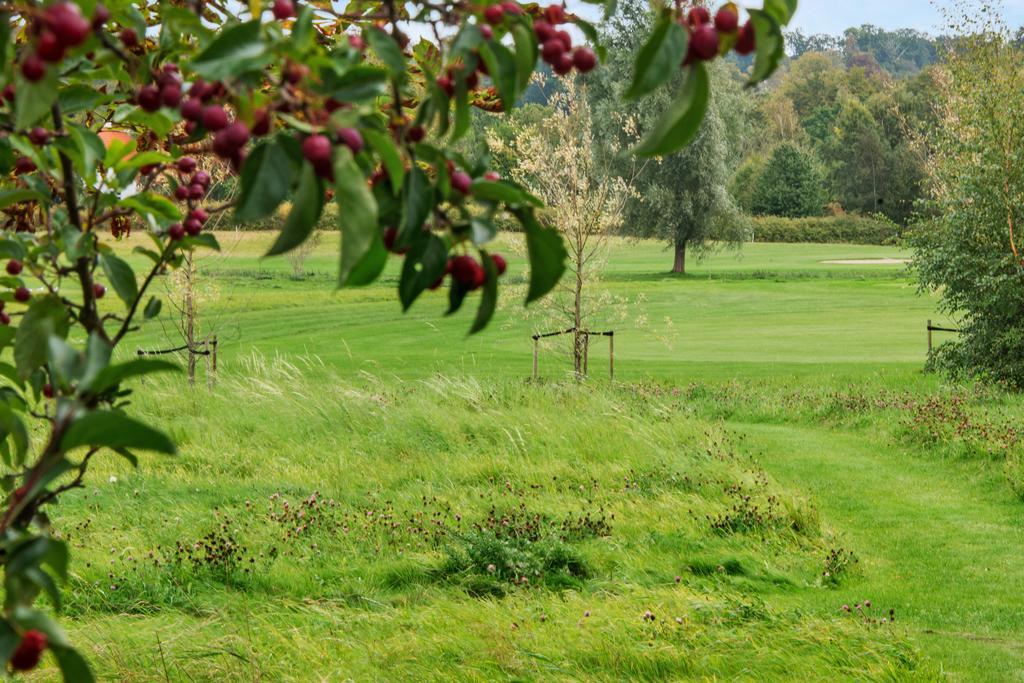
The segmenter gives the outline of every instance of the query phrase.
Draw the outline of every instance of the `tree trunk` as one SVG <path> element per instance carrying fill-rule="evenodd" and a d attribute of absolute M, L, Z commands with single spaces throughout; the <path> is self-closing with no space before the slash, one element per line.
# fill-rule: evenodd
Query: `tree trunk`
<path fill-rule="evenodd" d="M 191 254 L 186 257 L 185 271 L 186 275 L 186 284 L 184 312 L 185 318 L 185 336 L 188 358 L 188 379 L 191 386 L 195 385 L 196 366 L 195 345 L 195 305 L 193 285 L 194 281 L 194 274 L 192 258 Z"/>
<path fill-rule="evenodd" d="M 675 244 L 675 257 L 672 273 L 685 274 L 686 256 L 686 240 L 677 240 Z"/>
<path fill-rule="evenodd" d="M 582 379 L 584 375 L 583 359 L 584 349 L 584 335 L 581 334 L 582 328 L 582 300 L 583 278 L 580 266 L 582 258 L 577 258 L 576 281 L 574 295 L 574 320 L 573 351 L 575 375 L 577 379 Z"/>

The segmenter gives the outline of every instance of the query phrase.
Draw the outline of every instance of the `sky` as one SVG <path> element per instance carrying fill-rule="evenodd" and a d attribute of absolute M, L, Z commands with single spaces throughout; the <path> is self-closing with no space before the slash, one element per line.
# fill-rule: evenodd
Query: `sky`
<path fill-rule="evenodd" d="M 952 8 L 954 3 L 944 0 L 800 0 L 797 13 L 794 18 L 793 27 L 802 29 L 806 33 L 821 33 L 840 34 L 847 27 L 870 23 L 887 29 L 912 28 L 934 34 L 943 32 L 945 25 L 940 8 Z M 1024 24 L 1024 0 L 1002 0 L 1003 16 L 1009 26 L 1018 26 Z"/>
<path fill-rule="evenodd" d="M 790 28 L 798 28 L 808 34 L 819 33 L 841 34 L 845 28 L 868 23 L 888 29 L 911 28 L 934 34 L 943 32 L 944 23 L 940 7 L 951 8 L 954 3 L 950 0 L 799 0 L 798 9 Z M 995 0 L 1002 7 L 1004 20 L 1011 27 L 1024 26 L 1024 0 Z M 578 0 L 567 0 L 570 7 L 585 8 L 581 14 L 595 16 L 594 6 L 585 4 Z M 760 0 L 738 0 L 739 5 L 761 6 Z M 620 0 L 620 2 L 644 2 L 647 0 Z M 708 3 L 713 7 L 720 3 L 715 0 Z"/>

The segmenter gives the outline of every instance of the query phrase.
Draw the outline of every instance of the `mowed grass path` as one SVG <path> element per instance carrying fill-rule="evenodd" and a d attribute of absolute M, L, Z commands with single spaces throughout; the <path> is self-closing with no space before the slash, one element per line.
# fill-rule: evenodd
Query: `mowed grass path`
<path fill-rule="evenodd" d="M 799 411 L 720 413 L 713 400 L 697 406 L 680 405 L 655 419 L 678 420 L 676 409 L 732 435 L 788 491 L 807 496 L 817 506 L 829 543 L 853 549 L 861 560 L 857 571 L 833 590 L 814 585 L 821 547 L 781 550 L 704 539 L 698 526 L 683 534 L 660 528 L 686 500 L 666 493 L 655 508 L 626 524 L 629 562 L 616 570 L 616 581 L 563 599 L 541 594 L 483 603 L 483 612 L 451 592 L 386 590 L 369 598 L 399 605 L 399 619 L 434 664 L 401 659 L 390 674 L 474 672 L 471 677 L 613 677 L 617 661 L 644 678 L 721 676 L 786 681 L 788 672 L 811 680 L 931 678 L 937 670 L 954 680 L 1024 680 L 1024 619 L 1017 607 L 1024 578 L 1024 504 L 1012 497 L 994 461 L 950 460 L 899 439 L 900 417 L 872 413 L 858 421 L 810 418 Z M 205 413 L 201 389 L 180 413 L 167 388 L 143 407 L 151 418 L 170 424 L 180 439 L 193 424 L 204 433 L 187 437 L 180 460 L 146 465 L 135 475 L 116 465 L 102 465 L 99 475 L 113 473 L 147 492 L 171 483 L 161 502 L 182 506 L 184 523 L 155 510 L 140 515 L 135 529 L 119 529 L 99 555 L 126 544 L 136 551 L 225 501 L 236 506 L 282 488 L 296 496 L 320 487 L 344 499 L 356 496 L 348 467 L 332 458 L 353 447 L 330 420 L 348 423 L 348 407 L 295 400 L 318 381 L 328 382 L 325 394 L 349 401 L 339 382 L 366 382 L 386 393 L 437 374 L 478 377 L 484 402 L 529 374 L 533 325 L 510 300 L 484 334 L 466 338 L 472 310 L 443 319 L 444 293 L 429 294 L 404 316 L 395 301 L 397 258 L 380 284 L 360 290 L 335 290 L 337 237 L 330 235 L 305 264 L 306 278 L 294 280 L 284 259 L 259 259 L 270 239 L 267 235 L 221 234 L 226 256 L 202 259 L 203 318 L 222 337 L 224 383 L 247 381 L 244 361 L 256 357 L 312 358 L 293 382 L 260 384 L 260 406 L 219 393 Z M 741 254 L 718 253 L 681 278 L 668 274 L 669 255 L 659 244 L 616 242 L 601 287 L 643 303 L 629 317 L 645 316 L 645 326 L 616 326 L 617 380 L 684 387 L 696 381 L 752 394 L 781 388 L 823 396 L 832 391 L 909 391 L 919 396 L 946 389 L 940 379 L 922 374 L 926 319 L 941 321 L 932 298 L 919 295 L 902 266 L 837 266 L 823 260 L 905 257 L 895 248 L 836 245 L 745 245 Z M 112 657 L 107 673 L 155 664 L 153 633 L 180 633 L 170 670 L 188 670 L 189 656 L 220 657 L 193 640 L 244 631 L 246 665 L 199 664 L 197 671 L 243 679 L 273 658 L 313 632 L 345 633 L 344 662 L 366 678 L 387 654 L 371 647 L 360 657 L 361 638 L 402 639 L 348 604 L 273 598 L 276 583 L 295 593 L 289 573 L 261 584 L 255 596 L 188 584 L 189 609 L 125 607 L 141 614 L 124 622 L 77 602 L 72 631 L 89 639 L 92 655 Z M 644 601 L 685 610 L 663 581 L 692 561 L 694 552 L 713 564 L 736 552 L 745 573 L 686 583 L 688 592 L 763 599 L 775 614 L 808 615 L 812 622 L 772 622 L 760 636 L 746 622 L 726 627 L 737 635 L 715 656 L 717 631 L 707 631 L 708 642 L 659 643 L 660 660 L 643 654 L 631 630 L 608 629 L 622 653 L 581 654 L 612 640 L 550 642 L 566 636 L 553 627 L 578 621 L 580 611 L 615 595 L 608 605 L 628 624 Z M 457 412 L 459 436 L 467 440 L 451 461 L 436 430 L 420 416 L 394 434 L 383 425 L 381 452 L 400 455 L 377 472 L 372 466 L 374 445 L 357 452 L 366 486 L 414 499 L 418 486 L 453 491 L 481 483 L 453 464 L 471 462 L 474 440 L 500 445 L 506 437 L 478 432 L 486 422 Z M 885 633 L 849 631 L 838 607 L 866 599 L 897 612 L 897 630 L 925 654 L 922 666 L 885 668 L 904 655 L 884 650 Z M 504 620 L 546 609 L 554 630 L 532 625 L 540 639 L 528 645 L 497 632 L 478 641 L 469 631 L 493 628 L 484 615 L 496 609 Z M 117 485 L 79 501 L 103 524 L 145 503 Z M 588 470 L 598 476 L 647 465 L 644 453 L 621 453 L 621 446 L 605 459 L 588 452 Z M 489 420 L 513 442 L 522 438 L 514 426 L 537 407 L 486 404 Z M 680 422 L 680 438 L 651 453 L 671 468 L 674 448 L 699 450 L 701 423 Z M 513 464 L 517 474 L 577 467 L 567 453 L 549 460 Z M 361 572 L 378 583 L 391 565 L 364 558 L 338 584 Z M 567 360 L 549 351 L 542 359 L 542 373 L 558 380 L 569 370 Z M 167 344 L 166 323 L 145 325 L 140 346 Z M 503 652 L 475 669 L 461 668 L 490 640 Z M 604 347 L 598 343 L 591 358 L 596 387 L 603 385 Z M 513 256 L 509 295 L 522 288 L 524 263 Z M 430 459 L 438 465 L 403 475 L 403 458 Z M 464 622 L 449 643 L 442 624 L 452 618 Z M 315 646 L 323 672 L 333 656 L 331 647 Z M 556 429 L 538 416 L 521 424 L 549 431 Z M 279 473 L 271 484 L 260 475 L 261 466 Z M 299 572 L 314 594 L 325 587 Z M 858 673 L 855 662 L 862 647 L 866 668 Z M 288 427 L 275 433 L 276 409 Z M 1019 415 L 1021 406 L 1011 398 L 1006 409 Z M 505 464 L 494 462 L 493 473 L 503 477 Z M 605 442 L 629 444 L 627 433 Z M 636 529 L 651 524 L 650 541 Z M 680 665 L 690 651 L 702 659 Z M 798 674 L 791 657 L 805 657 Z"/>
<path fill-rule="evenodd" d="M 761 464 L 782 481 L 798 487 L 814 499 L 823 515 L 862 557 L 859 574 L 827 600 L 812 592 L 785 598 L 822 614 L 868 599 L 896 610 L 897 620 L 912 628 L 916 642 L 930 659 L 959 680 L 1024 680 L 1024 612 L 1020 608 L 1020 590 L 1024 583 L 1024 508 L 990 463 L 938 461 L 893 444 L 892 440 L 866 430 L 818 429 L 804 426 L 739 423 L 730 426 L 746 435 Z"/>

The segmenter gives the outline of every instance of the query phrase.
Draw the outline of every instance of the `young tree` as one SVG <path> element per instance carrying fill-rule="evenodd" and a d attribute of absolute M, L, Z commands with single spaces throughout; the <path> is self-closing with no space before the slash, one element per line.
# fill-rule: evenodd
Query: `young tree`
<path fill-rule="evenodd" d="M 134 451 L 174 452 L 169 437 L 127 414 L 130 380 L 172 366 L 152 359 L 117 360 L 115 350 L 160 304 L 149 293 L 155 278 L 196 249 L 218 247 L 205 225 L 211 214 L 232 210 L 239 221 L 260 220 L 291 197 L 292 209 L 270 253 L 285 254 L 307 240 L 330 198 L 337 204 L 341 243 L 339 285 L 365 285 L 380 276 L 390 248 L 405 255 L 397 295 L 406 309 L 429 287 L 449 282 L 449 312 L 457 312 L 473 291 L 481 292 L 472 331 L 483 329 L 493 314 L 502 262 L 486 250 L 498 219 L 509 214 L 522 225 L 530 256 L 530 302 L 552 290 L 563 272 L 566 253 L 558 234 L 537 221 L 538 200 L 516 185 L 491 177 L 485 156 L 474 160 L 452 150 L 471 125 L 472 110 L 510 111 L 522 95 L 540 57 L 561 75 L 597 67 L 593 48 L 577 45 L 560 26 L 573 21 L 591 36 L 596 30 L 558 5 L 542 8 L 513 1 L 477 3 L 367 0 L 339 9 L 327 2 L 297 7 L 292 0 L 231 6 L 200 2 L 172 4 L 133 0 L 106 7 L 91 0 L 13 1 L 0 6 L 0 207 L 7 218 L 0 246 L 8 275 L 0 281 L 0 350 L 12 352 L 0 365 L 0 453 L 6 499 L 0 519 L 0 556 L 6 592 L 0 622 L 0 655 L 15 671 L 34 669 L 49 648 L 67 680 L 92 681 L 89 667 L 37 599 L 44 591 L 59 606 L 57 581 L 68 576 L 68 545 L 53 535 L 42 509 L 84 482 L 91 459 L 108 451 L 135 462 Z M 717 29 L 704 20 L 685 29 L 682 8 L 665 6 L 664 19 L 703 47 L 688 65 L 680 103 L 647 139 L 640 153 L 665 153 L 686 146 L 704 114 L 705 64 L 736 45 L 748 52 L 759 46 L 752 83 L 768 77 L 782 56 L 781 28 L 796 9 L 794 0 L 772 1 L 741 30 L 735 16 Z M 216 205 L 208 197 L 210 175 L 199 163 L 215 155 L 240 173 L 237 199 Z M 149 262 L 140 279 L 109 239 L 132 225 L 149 232 L 152 246 L 139 251 Z M 419 35 L 446 36 L 413 44 L 404 29 L 411 22 Z M 110 130 L 129 130 L 137 143 L 100 137 Z M 42 440 L 34 451 L 27 420 Z"/>
<path fill-rule="evenodd" d="M 592 127 L 592 116 L 585 84 L 567 80 L 560 91 L 551 97 L 547 115 L 539 119 L 533 116 L 513 117 L 509 121 L 520 123 L 507 147 L 500 138 L 492 138 L 492 146 L 500 155 L 513 157 L 517 162 L 511 169 L 513 178 L 541 199 L 546 206 L 541 218 L 560 232 L 568 249 L 567 276 L 548 304 L 554 308 L 554 319 L 560 326 L 568 323 L 573 331 L 573 351 L 574 371 L 578 378 L 584 376 L 584 360 L 588 341 L 585 332 L 592 328 L 596 317 L 607 308 L 607 301 L 593 293 L 606 252 L 608 237 L 621 227 L 623 212 L 627 202 L 636 199 L 630 184 L 646 163 L 633 159 L 631 169 L 613 168 L 612 157 L 598 152 Z"/>
<path fill-rule="evenodd" d="M 934 218 L 917 227 L 911 239 L 916 253 L 914 263 L 922 288 L 939 292 L 941 308 L 959 321 L 960 337 L 937 348 L 931 362 L 951 372 L 1000 380 L 1019 388 L 1024 386 L 1024 258 L 1021 248 L 1021 227 L 1024 223 L 1024 89 L 1024 54 L 995 16 L 973 14 L 956 28 L 968 28 L 969 36 L 958 40 L 948 58 L 943 86 L 944 115 L 929 144 L 931 156 L 929 164 L 930 208 Z"/>

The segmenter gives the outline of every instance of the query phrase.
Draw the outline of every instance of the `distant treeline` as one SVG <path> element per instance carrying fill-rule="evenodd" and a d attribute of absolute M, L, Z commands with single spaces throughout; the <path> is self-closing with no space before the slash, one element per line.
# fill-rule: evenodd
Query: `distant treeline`
<path fill-rule="evenodd" d="M 934 38 L 914 30 L 887 31 L 868 25 L 847 30 L 842 36 L 790 34 L 788 45 L 791 56 L 775 78 L 760 91 L 755 109 L 755 128 L 728 189 L 742 208 L 752 215 L 803 217 L 845 213 L 879 215 L 904 226 L 920 214 L 924 189 L 928 132 L 938 124 L 942 62 L 951 45 L 950 38 Z"/>
<path fill-rule="evenodd" d="M 809 52 L 834 52 L 842 55 L 848 65 L 882 69 L 895 76 L 910 75 L 939 62 L 942 51 L 949 45 L 950 39 L 944 36 L 934 37 L 913 29 L 903 29 L 888 31 L 870 24 L 849 28 L 840 36 L 825 34 L 806 34 L 799 30 L 786 33 L 787 52 L 795 59 Z"/>

